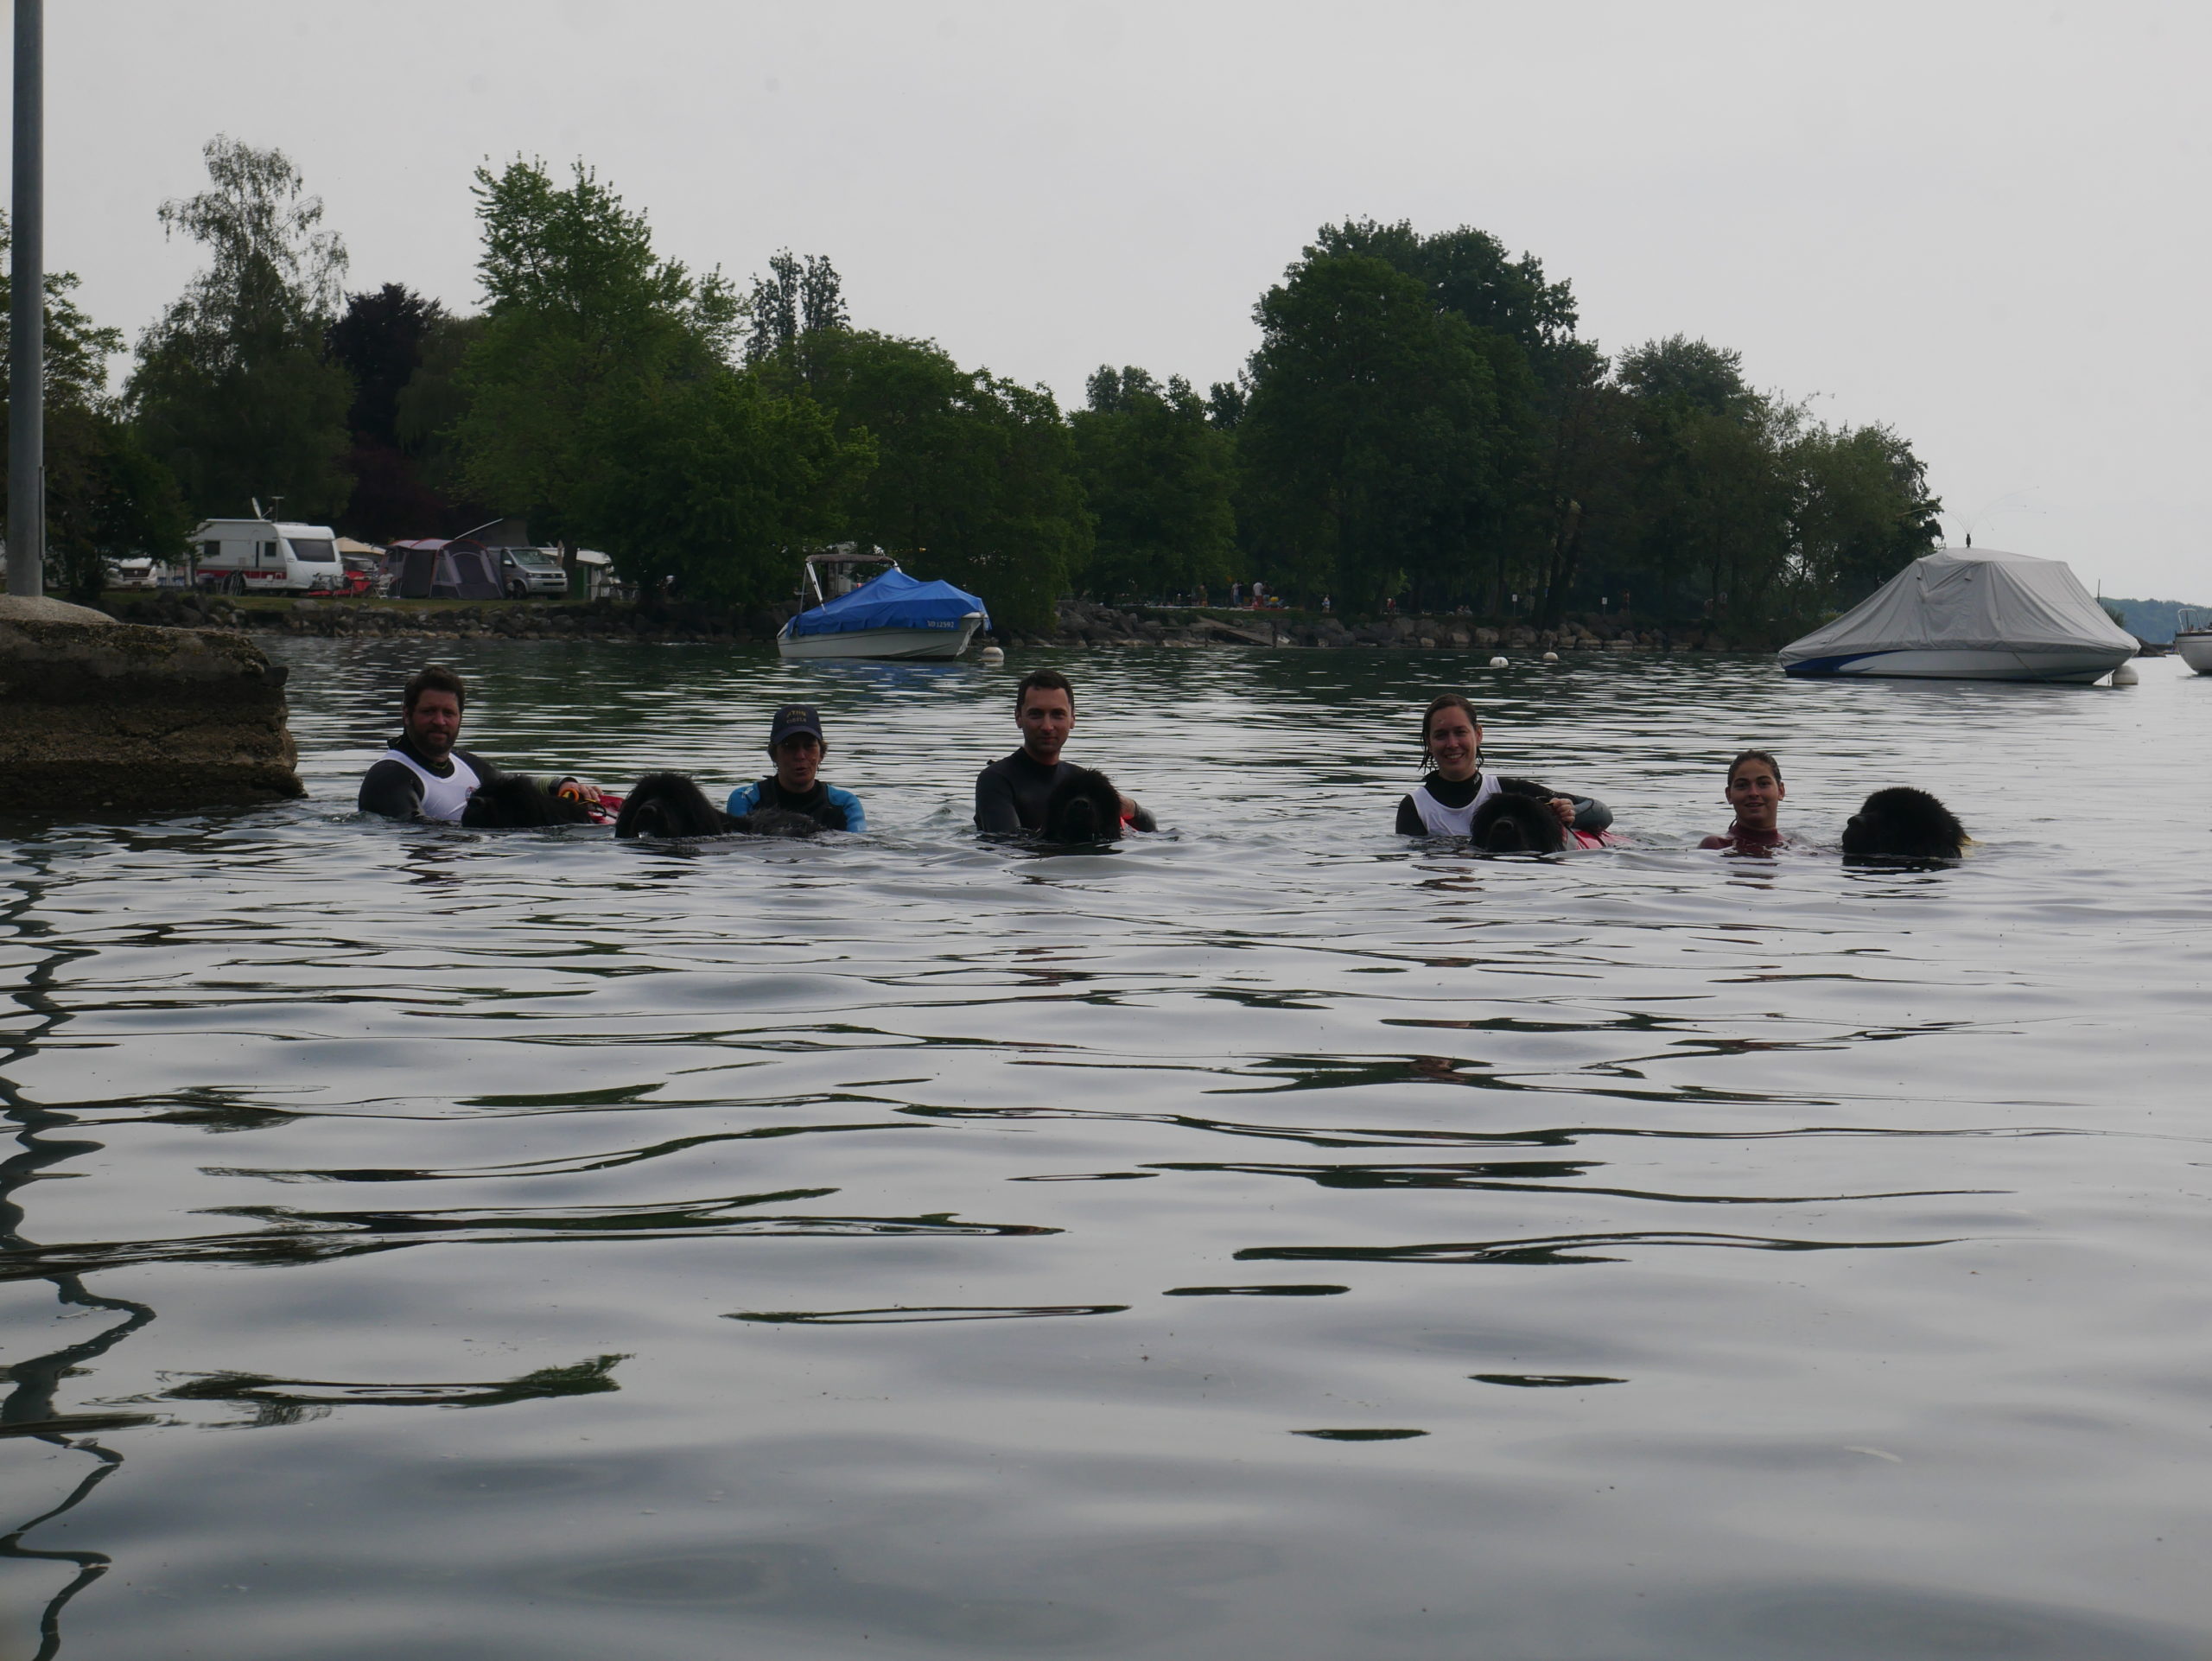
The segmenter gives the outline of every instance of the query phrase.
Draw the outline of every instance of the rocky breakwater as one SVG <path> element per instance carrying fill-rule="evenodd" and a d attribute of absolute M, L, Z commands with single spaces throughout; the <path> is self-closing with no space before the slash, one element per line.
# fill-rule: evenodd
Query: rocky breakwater
<path fill-rule="evenodd" d="M 237 632 L 147 627 L 120 623 L 97 611 L 45 598 L 0 596 L 0 766 L 19 805 L 65 811 L 162 811 L 265 802 L 302 795 L 283 691 L 286 671 Z"/>
<path fill-rule="evenodd" d="M 770 641 L 791 609 L 788 606 L 745 614 L 699 605 L 516 601 L 423 608 L 375 600 L 298 599 L 279 608 L 233 606 L 220 597 L 185 592 L 114 601 L 115 614 L 123 620 L 187 628 L 235 628 L 323 638 L 450 640 L 644 640 L 733 644 Z"/>
<path fill-rule="evenodd" d="M 1054 632 L 1036 638 L 1036 643 L 1081 646 L 1138 646 L 1199 647 L 1221 645 L 1543 652 L 1723 650 L 1719 638 L 1700 631 L 1636 628 L 1622 620 L 1595 617 L 1566 620 L 1555 628 L 1484 626 L 1465 616 L 1395 615 L 1359 620 L 1327 613 L 1241 610 L 1226 613 L 1117 608 L 1078 600 L 1060 604 Z"/>

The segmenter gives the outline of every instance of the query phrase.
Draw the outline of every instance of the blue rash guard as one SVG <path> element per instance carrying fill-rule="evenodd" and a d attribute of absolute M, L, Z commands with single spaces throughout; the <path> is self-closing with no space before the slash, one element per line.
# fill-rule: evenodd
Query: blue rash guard
<path fill-rule="evenodd" d="M 732 817 L 747 814 L 761 806 L 774 807 L 810 816 L 825 829 L 860 832 L 867 830 L 865 814 L 859 799 L 849 792 L 817 780 L 811 791 L 795 795 L 783 790 L 772 775 L 734 789 L 728 800 L 726 810 Z"/>

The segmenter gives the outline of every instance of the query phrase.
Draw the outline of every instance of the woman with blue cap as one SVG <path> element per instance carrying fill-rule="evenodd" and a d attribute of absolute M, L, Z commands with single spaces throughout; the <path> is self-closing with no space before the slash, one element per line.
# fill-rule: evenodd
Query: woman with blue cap
<path fill-rule="evenodd" d="M 777 808 L 809 816 L 825 829 L 861 832 L 867 829 L 864 810 L 857 796 L 821 780 L 816 776 L 827 750 L 817 711 L 812 705 L 791 704 L 779 708 L 773 719 L 767 749 L 775 767 L 774 773 L 732 791 L 726 809 L 731 816 L 747 815 L 761 807 Z"/>

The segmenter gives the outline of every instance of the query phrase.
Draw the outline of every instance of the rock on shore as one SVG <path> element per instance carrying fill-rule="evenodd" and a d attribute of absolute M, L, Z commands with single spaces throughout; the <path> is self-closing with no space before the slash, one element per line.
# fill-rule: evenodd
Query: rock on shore
<path fill-rule="evenodd" d="M 286 671 L 237 632 L 123 625 L 97 611 L 48 599 L 0 595 L 0 766 L 19 805 L 61 810 L 159 811 L 265 802 L 302 795 L 283 691 Z"/>

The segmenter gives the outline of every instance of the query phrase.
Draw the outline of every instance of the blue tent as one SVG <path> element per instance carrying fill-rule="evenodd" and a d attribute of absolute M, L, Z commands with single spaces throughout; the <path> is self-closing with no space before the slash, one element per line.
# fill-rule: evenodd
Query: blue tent
<path fill-rule="evenodd" d="M 956 632 L 969 614 L 985 613 L 984 628 L 988 627 L 987 609 L 981 599 L 942 581 L 920 581 L 893 567 L 842 596 L 798 614 L 786 627 L 791 638 L 878 629 L 912 628 Z"/>

